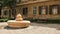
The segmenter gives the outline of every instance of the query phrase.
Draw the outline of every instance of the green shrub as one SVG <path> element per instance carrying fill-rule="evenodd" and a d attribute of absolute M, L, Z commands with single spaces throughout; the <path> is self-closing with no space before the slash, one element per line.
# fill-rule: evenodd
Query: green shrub
<path fill-rule="evenodd" d="M 0 19 L 0 22 L 7 22 L 9 20 L 7 19 Z"/>
<path fill-rule="evenodd" d="M 7 22 L 9 20 L 14 20 L 14 18 L 11 18 L 7 17 L 9 18 L 2 17 L 1 19 L 0 17 L 0 22 Z"/>
<path fill-rule="evenodd" d="M 41 19 L 29 18 L 25 19 L 27 18 L 23 19 L 26 20 L 28 20 L 32 22 L 44 23 L 57 23 L 58 24 L 59 23 L 60 25 L 60 19 Z"/>

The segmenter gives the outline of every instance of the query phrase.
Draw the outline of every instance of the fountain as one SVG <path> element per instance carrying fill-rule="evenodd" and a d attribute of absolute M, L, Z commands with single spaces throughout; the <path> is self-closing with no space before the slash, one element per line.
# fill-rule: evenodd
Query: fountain
<path fill-rule="evenodd" d="M 14 28 L 16 28 L 27 27 L 30 25 L 30 21 L 24 20 L 23 19 L 21 15 L 19 14 L 17 15 L 15 20 L 11 20 L 7 21 L 8 26 Z"/>

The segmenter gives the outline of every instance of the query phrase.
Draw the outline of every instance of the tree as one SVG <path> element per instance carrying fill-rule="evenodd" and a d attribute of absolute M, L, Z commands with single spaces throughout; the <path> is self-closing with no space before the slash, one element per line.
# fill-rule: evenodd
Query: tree
<path fill-rule="evenodd" d="M 4 6 L 10 7 L 11 11 L 14 10 L 15 10 L 16 4 L 16 0 L 0 0 L 0 6 L 2 10 L 2 7 L 6 7 Z"/>
<path fill-rule="evenodd" d="M 0 0 L 0 5 L 3 6 L 15 6 L 16 4 L 16 0 Z"/>

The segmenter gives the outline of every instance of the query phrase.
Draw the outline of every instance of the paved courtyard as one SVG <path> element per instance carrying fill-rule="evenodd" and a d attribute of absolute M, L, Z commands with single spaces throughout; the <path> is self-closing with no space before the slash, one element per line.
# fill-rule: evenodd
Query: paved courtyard
<path fill-rule="evenodd" d="M 4 29 L 0 29 L 0 34 L 60 34 L 60 24 L 45 24 L 35 23 L 31 23 L 31 25 L 30 26 L 26 28 L 14 29 L 6 27 Z"/>

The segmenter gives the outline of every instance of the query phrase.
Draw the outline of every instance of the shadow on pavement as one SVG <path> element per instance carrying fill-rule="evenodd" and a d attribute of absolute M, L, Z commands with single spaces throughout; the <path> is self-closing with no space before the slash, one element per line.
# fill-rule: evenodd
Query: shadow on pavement
<path fill-rule="evenodd" d="M 18 28 L 12 28 L 7 26 L 3 29 L 12 30 L 23 29 L 27 28 L 28 27 Z"/>

